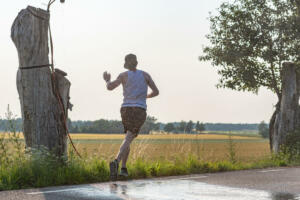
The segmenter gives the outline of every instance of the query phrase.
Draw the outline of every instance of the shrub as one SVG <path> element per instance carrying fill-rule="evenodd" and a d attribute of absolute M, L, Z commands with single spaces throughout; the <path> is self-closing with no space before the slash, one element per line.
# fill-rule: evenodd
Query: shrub
<path fill-rule="evenodd" d="M 287 134 L 285 141 L 285 143 L 282 148 L 282 152 L 287 156 L 290 162 L 297 161 L 299 161 L 300 159 L 300 129 L 298 129 L 293 132 Z"/>
<path fill-rule="evenodd" d="M 228 149 L 227 147 L 229 160 L 232 164 L 235 164 L 237 162 L 236 153 L 236 145 L 233 140 L 231 135 L 227 136 L 229 137 L 228 142 Z"/>

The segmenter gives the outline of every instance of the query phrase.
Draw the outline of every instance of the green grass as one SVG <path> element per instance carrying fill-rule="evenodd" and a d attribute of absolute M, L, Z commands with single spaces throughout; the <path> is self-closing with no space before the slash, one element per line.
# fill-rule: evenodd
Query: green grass
<path fill-rule="evenodd" d="M 39 158 L 29 157 L 19 158 L 7 165 L 1 165 L 0 172 L 0 190 L 7 190 L 29 188 L 64 185 L 79 184 L 99 182 L 104 182 L 109 180 L 109 172 L 108 163 L 97 158 L 90 158 L 78 159 L 73 153 L 65 163 L 57 162 L 56 158 L 49 155 L 39 155 Z M 160 160 L 154 161 L 139 159 L 132 163 L 128 163 L 129 179 L 150 178 L 155 177 L 179 175 L 220 172 L 227 171 L 250 169 L 259 168 L 285 166 L 290 165 L 284 157 L 276 157 L 266 158 L 258 162 L 247 164 L 237 162 L 233 163 L 228 161 L 216 162 L 208 162 L 200 161 L 194 156 L 192 155 L 184 159 L 178 158 L 173 161 Z"/>
<path fill-rule="evenodd" d="M 0 190 L 8 190 L 51 186 L 68 185 L 101 182 L 109 181 L 109 169 L 107 161 L 97 156 L 90 156 L 84 153 L 82 159 L 78 158 L 70 147 L 66 157 L 62 158 L 57 158 L 45 149 L 35 150 L 37 149 L 27 149 L 27 153 L 23 151 L 19 135 L 15 130 L 12 122 L 8 134 L 9 139 L 5 139 L 5 134 L 0 135 Z M 148 178 L 166 176 L 194 174 L 208 173 L 259 168 L 298 165 L 300 162 L 296 160 L 291 161 L 288 156 L 282 154 L 266 157 L 258 161 L 254 161 L 251 163 L 246 163 L 240 162 L 236 157 L 235 150 L 235 144 L 236 140 L 229 139 L 218 142 L 227 142 L 228 148 L 229 160 L 212 162 L 199 159 L 197 155 L 191 154 L 187 156 L 179 156 L 171 160 L 167 160 L 163 157 L 159 159 L 153 160 L 140 158 L 128 163 L 128 170 L 130 175 L 127 179 L 133 179 Z M 169 140 L 161 140 L 153 142 L 165 142 Z M 181 140 L 184 142 L 192 142 L 191 140 Z M 193 142 L 201 142 L 197 140 L 193 140 Z"/>
<path fill-rule="evenodd" d="M 20 144 L 19 136 L 16 132 L 12 132 L 9 139 L 2 139 L 6 136 L 0 136 L 0 191 L 7 190 L 45 187 L 50 186 L 69 185 L 102 182 L 109 181 L 109 169 L 107 161 L 97 156 L 90 156 L 85 152 L 82 159 L 76 156 L 70 147 L 68 155 L 64 158 L 58 158 L 54 156 L 45 149 L 36 150 L 32 149 L 26 153 L 20 148 Z M 239 162 L 235 155 L 235 144 L 236 140 L 227 139 L 229 159 L 224 161 L 209 162 L 198 159 L 196 155 L 192 154 L 188 156 L 179 156 L 171 160 L 167 160 L 163 157 L 156 160 L 148 160 L 140 158 L 128 163 L 129 179 L 151 178 L 165 176 L 181 175 L 219 172 L 259 168 L 295 165 L 300 163 L 294 161 L 292 164 L 284 155 L 268 157 L 251 163 L 245 163 Z M 162 140 L 165 142 L 170 140 Z M 201 142 L 196 140 L 193 142 Z M 192 142 L 190 139 L 188 142 Z"/>

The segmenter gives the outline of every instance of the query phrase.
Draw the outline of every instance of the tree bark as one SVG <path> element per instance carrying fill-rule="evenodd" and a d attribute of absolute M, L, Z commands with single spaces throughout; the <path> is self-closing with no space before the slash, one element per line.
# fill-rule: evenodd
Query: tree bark
<path fill-rule="evenodd" d="M 43 146 L 58 156 L 62 156 L 66 154 L 67 146 L 67 135 L 64 123 L 64 118 L 67 114 L 67 110 L 69 106 L 69 98 L 70 82 L 65 78 L 63 73 L 55 72 L 55 82 L 52 82 L 50 67 L 42 67 L 44 68 L 21 69 L 19 68 L 17 74 L 17 87 L 19 95 L 21 107 L 23 123 L 23 129 L 26 145 L 26 147 L 35 148 L 40 148 Z M 19 63 L 19 67 L 25 68 L 32 66 L 39 66 L 49 64 L 48 29 L 50 16 L 47 11 L 29 6 L 19 13 L 12 26 L 11 33 L 11 37 L 18 51 Z M 63 110 L 53 89 L 54 84 L 56 85 L 63 105 Z"/>
<path fill-rule="evenodd" d="M 296 74 L 298 74 L 296 65 L 293 63 L 284 63 L 282 70 L 282 94 L 280 102 L 278 105 L 276 110 L 272 117 L 270 124 L 270 142 L 273 152 L 278 153 L 280 150 L 281 146 L 285 144 L 286 135 L 291 132 L 298 128 L 299 128 L 299 106 L 300 76 Z"/>

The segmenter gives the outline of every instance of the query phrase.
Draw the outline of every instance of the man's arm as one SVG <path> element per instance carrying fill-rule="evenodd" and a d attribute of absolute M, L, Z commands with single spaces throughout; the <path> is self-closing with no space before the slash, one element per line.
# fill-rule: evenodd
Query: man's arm
<path fill-rule="evenodd" d="M 150 87 L 152 91 L 151 93 L 147 95 L 147 98 L 151 98 L 155 97 L 159 95 L 159 91 L 155 83 L 151 77 L 148 73 L 144 72 L 145 78 L 148 85 Z"/>
<path fill-rule="evenodd" d="M 106 82 L 107 89 L 109 90 L 113 90 L 119 86 L 122 82 L 122 75 L 121 73 L 115 81 L 112 81 L 110 80 L 111 78 L 110 74 L 106 72 L 104 72 L 103 77 Z"/>

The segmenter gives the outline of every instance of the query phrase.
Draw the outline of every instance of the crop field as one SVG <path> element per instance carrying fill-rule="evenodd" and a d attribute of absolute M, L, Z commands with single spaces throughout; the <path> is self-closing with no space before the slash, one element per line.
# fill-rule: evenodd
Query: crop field
<path fill-rule="evenodd" d="M 195 173 L 201 173 L 225 171 L 259 168 L 285 166 L 289 164 L 286 157 L 275 157 L 270 155 L 268 140 L 263 139 L 259 136 L 224 135 L 218 133 L 216 134 L 197 134 L 140 135 L 136 138 L 131 146 L 131 152 L 127 165 L 130 176 L 129 178 L 142 178 L 178 175 L 185 175 Z M 0 171 L 0 190 L 7 190 L 34 187 L 42 187 L 59 185 L 89 183 L 107 181 L 109 180 L 109 170 L 108 161 L 114 159 L 125 136 L 124 134 L 71 134 L 74 144 L 81 154 L 81 158 L 77 157 L 69 143 L 69 152 L 67 162 L 63 164 L 46 151 L 33 151 L 33 156 L 29 156 L 24 153 L 24 139 L 22 134 L 4 133 L 0 135 L 1 170 Z"/>
<path fill-rule="evenodd" d="M 197 135 L 177 134 L 171 135 L 139 135 L 135 140 L 131 146 L 131 153 L 129 161 L 134 161 L 141 158 L 147 160 L 174 160 L 193 155 L 199 159 L 205 161 L 224 161 L 229 159 L 230 148 L 233 149 L 237 160 L 241 162 L 248 163 L 262 159 L 270 154 L 268 140 L 262 139 L 261 137 L 233 136 L 214 134 L 201 134 Z M 71 136 L 78 150 L 83 154 L 90 156 L 92 155 L 107 160 L 113 159 L 113 157 L 117 154 L 125 134 L 72 134 Z"/>
<path fill-rule="evenodd" d="M 175 134 L 153 135 L 140 135 L 136 138 L 131 146 L 131 150 L 129 162 L 133 162 L 138 159 L 151 160 L 163 160 L 174 161 L 177 159 L 183 159 L 193 155 L 198 159 L 204 161 L 224 161 L 229 160 L 229 153 L 233 150 L 237 161 L 245 163 L 249 163 L 263 159 L 270 155 L 269 145 L 268 140 L 262 138 L 258 136 L 224 135 L 218 134 Z M 124 134 L 71 134 L 71 137 L 78 151 L 86 157 L 97 157 L 102 160 L 111 160 L 118 152 L 120 146 L 125 136 Z M 20 139 L 24 140 L 23 135 L 20 133 Z M 7 133 L 5 137 L 9 137 Z"/>

